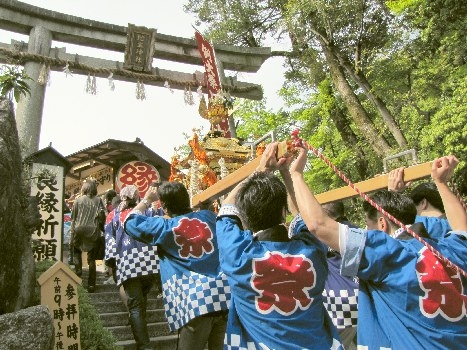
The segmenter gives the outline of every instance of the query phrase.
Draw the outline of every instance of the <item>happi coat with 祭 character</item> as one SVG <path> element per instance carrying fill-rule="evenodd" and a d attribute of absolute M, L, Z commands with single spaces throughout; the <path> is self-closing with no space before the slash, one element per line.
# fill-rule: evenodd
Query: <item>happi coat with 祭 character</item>
<path fill-rule="evenodd" d="M 342 259 L 341 274 L 359 277 L 359 285 L 358 346 L 369 350 L 394 349 L 467 349 L 467 279 L 452 268 L 448 268 L 424 245 L 404 231 L 395 238 L 381 231 L 352 228 L 339 224 Z M 425 230 L 414 229 L 428 243 L 445 257 L 465 271 L 467 267 L 467 232 L 451 231 L 438 240 L 431 240 Z"/>
<path fill-rule="evenodd" d="M 236 207 L 232 205 L 223 205 L 219 211 L 216 229 L 218 234 L 221 268 L 228 277 L 232 293 L 232 300 L 225 341 L 226 349 L 342 349 L 337 331 L 323 305 L 323 291 L 327 272 L 326 254 L 328 248 L 310 234 L 302 221 L 296 224 L 292 238 L 288 237 L 287 229 L 282 225 L 275 226 L 255 236 L 248 229 L 243 231 Z"/>
<path fill-rule="evenodd" d="M 180 328 L 196 317 L 217 311 L 228 310 L 230 303 L 230 290 L 226 277 L 220 270 L 218 245 L 215 229 L 215 213 L 208 210 L 202 210 L 171 218 L 157 217 L 147 217 L 136 211 L 125 220 L 125 231 L 134 238 L 152 245 L 157 246 L 160 260 L 160 271 L 163 287 L 164 309 L 169 326 L 172 331 Z"/>

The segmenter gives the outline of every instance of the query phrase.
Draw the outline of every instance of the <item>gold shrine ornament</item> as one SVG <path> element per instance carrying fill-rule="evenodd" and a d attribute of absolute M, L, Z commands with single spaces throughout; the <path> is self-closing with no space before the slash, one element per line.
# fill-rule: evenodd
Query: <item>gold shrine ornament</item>
<path fill-rule="evenodd" d="M 207 107 L 206 101 L 203 95 L 200 101 L 199 109 L 198 110 L 201 117 L 210 121 L 211 125 L 215 125 L 220 123 L 224 119 L 228 118 L 228 110 L 222 102 L 216 101 L 210 101 Z"/>

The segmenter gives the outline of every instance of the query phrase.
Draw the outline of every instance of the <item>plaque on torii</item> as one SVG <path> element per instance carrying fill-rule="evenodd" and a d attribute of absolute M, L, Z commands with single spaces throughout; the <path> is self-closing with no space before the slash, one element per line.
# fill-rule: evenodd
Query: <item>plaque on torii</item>
<path fill-rule="evenodd" d="M 123 67 L 126 69 L 141 72 L 152 73 L 152 62 L 155 46 L 155 40 L 157 31 L 158 30 L 141 26 L 136 26 L 132 24 L 128 24 L 127 42 L 126 42 Z"/>

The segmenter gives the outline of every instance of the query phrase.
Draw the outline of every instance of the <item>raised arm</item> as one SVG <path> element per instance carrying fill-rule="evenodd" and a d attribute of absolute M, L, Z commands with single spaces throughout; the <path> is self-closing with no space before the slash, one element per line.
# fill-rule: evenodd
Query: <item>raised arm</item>
<path fill-rule="evenodd" d="M 338 223 L 327 215 L 309 188 L 304 179 L 303 174 L 307 159 L 305 149 L 300 149 L 298 157 L 293 161 L 289 169 L 293 185 L 297 205 L 300 213 L 307 227 L 314 235 L 324 243 L 336 251 L 340 251 L 339 240 L 339 229 Z"/>
<path fill-rule="evenodd" d="M 288 208 L 292 215 L 295 216 L 299 213 L 298 206 L 296 201 L 295 194 L 291 177 L 289 169 L 290 165 L 294 159 L 293 156 L 288 156 L 283 163 L 279 166 L 279 170 L 287 190 L 288 198 Z"/>
<path fill-rule="evenodd" d="M 286 159 L 284 158 L 277 159 L 278 142 L 273 142 L 267 145 L 263 153 L 259 164 L 255 171 L 271 172 L 281 168 L 286 161 Z M 235 204 L 235 198 L 236 194 L 243 183 L 243 181 L 238 184 L 232 189 L 224 200 L 222 204 Z"/>
<path fill-rule="evenodd" d="M 447 183 L 452 176 L 456 167 L 459 162 L 456 157 L 451 155 L 435 159 L 432 164 L 431 176 L 437 188 L 442 199 L 447 219 L 452 229 L 452 230 L 467 231 L 467 214 L 461 203 L 447 185 Z"/>

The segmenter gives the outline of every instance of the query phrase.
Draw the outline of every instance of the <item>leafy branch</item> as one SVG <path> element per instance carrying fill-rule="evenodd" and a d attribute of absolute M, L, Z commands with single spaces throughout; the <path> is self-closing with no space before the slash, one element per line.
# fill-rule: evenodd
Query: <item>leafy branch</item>
<path fill-rule="evenodd" d="M 17 66 L 12 66 L 2 65 L 0 72 L 0 95 L 9 98 L 11 101 L 13 97 L 17 103 L 22 95 L 30 95 L 30 88 L 26 81 L 33 79 L 27 75 L 23 69 L 21 69 Z"/>

